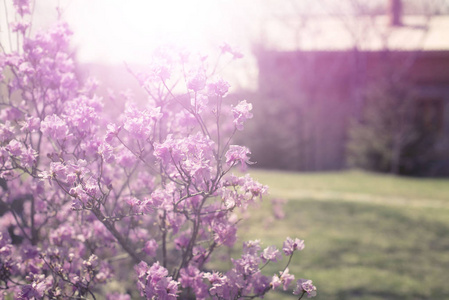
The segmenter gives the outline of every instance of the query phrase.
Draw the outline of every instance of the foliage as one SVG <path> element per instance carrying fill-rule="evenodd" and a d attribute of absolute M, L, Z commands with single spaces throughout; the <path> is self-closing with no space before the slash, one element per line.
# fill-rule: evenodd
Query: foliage
<path fill-rule="evenodd" d="M 354 122 L 349 132 L 350 139 L 348 143 L 348 162 L 350 166 L 376 171 L 389 172 L 396 174 L 408 174 L 419 175 L 427 171 L 425 167 L 430 165 L 431 160 L 436 157 L 435 147 L 436 131 L 429 130 L 418 121 L 421 113 L 418 109 L 416 96 L 412 94 L 409 86 L 395 82 L 385 82 L 378 84 L 367 92 L 363 119 L 359 122 Z"/>
<path fill-rule="evenodd" d="M 270 187 L 270 196 L 288 199 L 285 209 L 285 217 L 281 222 L 273 223 L 264 228 L 258 225 L 269 218 L 271 214 L 268 201 L 245 222 L 245 230 L 242 239 L 250 237 L 260 239 L 269 244 L 282 242 L 282 235 L 296 234 L 305 238 L 308 244 L 301 256 L 293 257 L 290 272 L 302 272 L 303 276 L 313 278 L 314 283 L 320 287 L 318 298 L 333 300 L 341 299 L 360 300 L 445 299 L 449 298 L 449 289 L 445 275 L 449 266 L 449 240 L 445 238 L 449 229 L 449 179 L 399 177 L 390 175 L 355 171 L 302 173 L 259 170 L 250 170 L 251 176 Z M 272 294 L 268 294 L 266 299 L 295 299 L 292 294 L 279 292 Z"/>
<path fill-rule="evenodd" d="M 0 137 L 0 223 L 0 286 L 4 295 L 20 299 L 94 299 L 106 291 L 106 299 L 128 299 L 140 296 L 149 299 L 198 298 L 229 299 L 262 297 L 271 290 L 279 288 L 286 290 L 294 279 L 288 268 L 293 255 L 304 248 L 304 240 L 286 238 L 281 251 L 273 246 L 262 249 L 259 241 L 245 242 L 242 256 L 231 260 L 232 266 L 228 271 L 210 270 L 206 265 L 221 258 L 214 256 L 215 249 L 234 246 L 241 213 L 260 200 L 268 188 L 248 176 L 232 175 L 233 168 L 238 165 L 243 171 L 249 163 L 249 148 L 232 144 L 233 135 L 244 128 L 246 120 L 252 117 L 252 105 L 244 100 L 231 107 L 224 101 L 230 85 L 209 70 L 207 57 L 163 47 L 156 54 L 148 72 L 134 75 L 149 97 L 144 106 L 127 95 L 125 110 L 117 120 L 109 116 L 102 109 L 108 103 L 95 95 L 96 82 L 92 80 L 82 83 L 74 75 L 74 62 L 68 53 L 71 32 L 66 23 L 60 22 L 47 31 L 29 38 L 30 3 L 25 0 L 15 0 L 16 18 L 21 21 L 12 27 L 22 46 L 17 51 L 0 53 L 0 74 L 2 78 Z M 316 296 L 316 289 L 310 280 L 299 279 L 293 292 L 297 298 Z M 269 263 L 281 260 L 282 253 L 289 259 L 284 268 L 268 277 L 260 271 Z M 221 56 L 240 57 L 238 53 L 225 44 L 221 49 Z M 113 281 L 120 282 L 122 290 L 110 290 L 103 286 Z M 178 82 L 185 82 L 184 92 L 180 94 Z"/>

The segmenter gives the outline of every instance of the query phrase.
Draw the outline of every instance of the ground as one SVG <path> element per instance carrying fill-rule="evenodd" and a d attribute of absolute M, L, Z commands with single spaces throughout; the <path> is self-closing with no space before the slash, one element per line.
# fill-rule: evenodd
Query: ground
<path fill-rule="evenodd" d="M 270 196 L 265 198 L 260 210 L 252 212 L 248 220 L 243 222 L 239 235 L 240 241 L 251 239 L 261 239 L 266 247 L 272 244 L 281 246 L 286 236 L 297 237 L 305 240 L 306 248 L 294 258 L 289 270 L 300 278 L 311 278 L 318 289 L 317 299 L 365 299 L 449 299 L 449 290 L 447 272 L 449 268 L 449 179 L 415 179 L 352 171 L 335 173 L 293 173 L 252 170 L 252 176 L 270 187 Z M 274 220 L 270 211 L 270 197 L 289 199 L 285 208 L 286 218 L 280 221 Z M 280 294 L 273 294 L 267 299 L 295 299 L 290 291 Z M 267 275 L 281 268 L 285 260 L 278 265 L 265 268 Z"/>

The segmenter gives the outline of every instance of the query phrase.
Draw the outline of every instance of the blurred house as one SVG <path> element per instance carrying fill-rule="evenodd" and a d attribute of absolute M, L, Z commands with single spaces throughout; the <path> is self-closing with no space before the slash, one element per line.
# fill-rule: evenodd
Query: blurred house
<path fill-rule="evenodd" d="M 449 174 L 449 16 L 410 16 L 401 14 L 400 1 L 391 0 L 390 15 L 369 15 L 301 16 L 291 21 L 287 19 L 267 24 L 264 33 L 264 47 L 257 47 L 255 51 L 259 68 L 259 89 L 261 97 L 273 105 L 284 103 L 290 108 L 283 111 L 282 123 L 288 123 L 291 131 L 289 142 L 294 145 L 294 153 L 284 154 L 288 157 L 284 167 L 305 171 L 330 170 L 339 170 L 347 167 L 347 144 L 351 124 L 362 120 L 365 112 L 367 95 L 372 89 L 385 84 L 406 86 L 412 96 L 415 113 L 414 122 L 418 122 L 427 132 L 437 137 L 433 143 L 435 157 L 430 161 L 423 172 L 427 175 Z M 258 159 L 259 165 L 272 167 L 261 155 Z"/>

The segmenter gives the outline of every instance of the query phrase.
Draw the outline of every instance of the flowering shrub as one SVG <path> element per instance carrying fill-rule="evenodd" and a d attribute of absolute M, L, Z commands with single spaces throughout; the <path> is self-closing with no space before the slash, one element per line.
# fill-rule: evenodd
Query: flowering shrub
<path fill-rule="evenodd" d="M 134 74 L 149 97 L 144 106 L 128 98 L 123 115 L 114 119 L 103 111 L 103 100 L 95 95 L 95 82 L 80 83 L 74 72 L 74 63 L 68 53 L 70 31 L 65 23 L 59 23 L 47 31 L 28 38 L 29 1 L 13 0 L 21 26 L 12 26 L 21 38 L 22 48 L 9 53 L 4 49 L 0 56 L 0 75 L 2 80 L 0 132 L 0 288 L 4 296 L 20 299 L 96 299 L 98 294 L 106 294 L 106 299 L 130 299 L 139 295 L 147 299 L 169 299 L 194 297 L 198 299 L 229 299 L 261 297 L 271 290 L 279 288 L 286 290 L 294 279 L 288 268 L 293 255 L 304 248 L 303 240 L 287 238 L 282 249 L 288 260 L 283 270 L 271 276 L 262 275 L 263 266 L 282 259 L 282 252 L 273 246 L 262 249 L 259 241 L 245 242 L 241 258 L 231 260 L 233 267 L 227 271 L 209 270 L 208 265 L 215 260 L 214 251 L 221 247 L 234 247 L 240 214 L 266 194 L 268 188 L 249 177 L 233 175 L 231 170 L 238 165 L 244 170 L 249 161 L 250 151 L 245 147 L 232 144 L 232 137 L 252 117 L 250 104 L 244 100 L 232 108 L 225 104 L 229 83 L 208 73 L 207 59 L 167 49 L 154 59 L 148 74 Z M 294 293 L 300 297 L 316 295 L 315 288 L 310 280 L 299 279 Z M 125 287 L 131 279 L 138 291 L 105 288 L 109 282 L 122 282 Z M 175 92 L 175 84 L 180 77 L 185 83 L 185 93 Z M 224 46 L 222 55 L 236 53 L 228 46 Z"/>

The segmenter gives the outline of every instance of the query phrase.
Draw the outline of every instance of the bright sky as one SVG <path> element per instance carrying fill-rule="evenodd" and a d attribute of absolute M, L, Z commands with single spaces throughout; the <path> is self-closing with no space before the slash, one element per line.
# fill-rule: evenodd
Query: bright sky
<path fill-rule="evenodd" d="M 171 43 L 208 51 L 207 47 L 216 46 L 224 42 L 232 44 L 248 43 L 248 28 L 253 26 L 257 16 L 261 13 L 264 1 L 273 0 L 33 0 L 29 0 L 36 3 L 33 23 L 34 29 L 47 26 L 55 21 L 57 16 L 55 7 L 59 5 L 63 13 L 62 17 L 74 31 L 73 45 L 77 48 L 79 60 L 111 62 L 138 61 L 147 56 L 151 49 L 160 44 Z M 12 0 L 0 1 L 0 38 L 5 44 L 6 22 L 6 15 L 13 21 Z M 4 4 L 8 4 L 6 11 Z"/>
<path fill-rule="evenodd" d="M 211 47 L 217 46 L 223 42 L 238 43 L 244 38 L 244 30 L 238 28 L 242 22 L 241 13 L 236 9 L 239 0 L 99 0 L 71 0 L 67 5 L 65 17 L 75 31 L 74 44 L 79 46 L 79 56 L 81 60 L 110 62 L 138 62 L 146 59 L 153 48 L 158 45 L 166 43 L 173 43 L 194 49 L 208 52 Z"/>
<path fill-rule="evenodd" d="M 296 42 L 295 36 L 288 36 L 285 28 L 271 32 L 272 26 L 268 26 L 271 20 L 289 28 L 286 16 L 294 16 L 295 11 L 317 12 L 326 7 L 341 7 L 340 0 L 175 0 L 35 0 L 37 5 L 35 13 L 36 28 L 50 24 L 56 19 L 55 6 L 59 4 L 63 12 L 63 19 L 67 21 L 75 33 L 71 43 L 77 51 L 77 57 L 80 62 L 111 63 L 115 64 L 130 63 L 144 63 L 149 61 L 152 50 L 159 45 L 168 44 L 175 44 L 208 54 L 213 52 L 223 41 L 236 46 L 247 56 L 244 60 L 245 65 L 240 66 L 239 73 L 247 72 L 253 81 L 257 75 L 255 58 L 251 56 L 251 43 L 257 40 L 278 49 L 280 45 Z M 0 41 L 4 44 L 8 42 L 4 32 L 6 27 L 4 5 L 0 1 Z M 313 42 L 318 35 L 322 41 L 322 35 L 313 34 Z M 9 7 L 9 17 L 12 18 L 12 8 Z M 385 0 L 368 0 L 372 3 Z M 5 3 L 12 3 L 12 0 L 5 0 Z M 296 31 L 289 30 L 295 35 Z"/>
<path fill-rule="evenodd" d="M 257 27 L 260 17 L 265 8 L 263 3 L 276 0 L 35 0 L 36 5 L 33 22 L 33 30 L 50 25 L 57 19 L 57 12 L 55 7 L 59 5 L 63 20 L 67 21 L 74 34 L 72 41 L 72 45 L 76 52 L 77 59 L 81 62 L 115 64 L 131 64 L 148 62 L 153 49 L 161 45 L 172 44 L 185 47 L 190 50 L 207 54 L 218 53 L 218 46 L 226 42 L 242 51 L 246 57 L 243 64 L 233 76 L 253 77 L 252 79 L 242 78 L 240 85 L 254 84 L 256 75 L 255 59 L 251 55 L 251 30 Z M 6 28 L 4 3 L 0 2 L 0 42 L 9 45 L 7 36 L 3 34 Z M 13 18 L 12 0 L 5 0 L 9 4 L 8 9 L 9 19 Z M 244 70 L 248 74 L 241 74 Z"/>
<path fill-rule="evenodd" d="M 152 49 L 161 44 L 171 43 L 201 50 L 207 53 L 224 41 L 238 46 L 245 52 L 250 52 L 251 41 L 269 42 L 271 37 L 267 31 L 269 20 L 285 25 L 287 17 L 291 17 L 299 12 L 318 13 L 327 7 L 331 11 L 344 10 L 344 3 L 349 4 L 353 0 L 29 0 L 36 3 L 35 19 L 37 26 L 55 21 L 56 12 L 54 8 L 59 3 L 63 12 L 63 17 L 74 30 L 73 46 L 77 48 L 77 55 L 80 61 L 103 62 L 107 63 L 138 62 L 146 61 Z M 5 23 L 4 3 L 12 3 L 12 0 L 0 1 L 0 40 L 5 43 Z M 385 4 L 388 0 L 358 0 L 365 5 Z M 284 40 L 284 30 L 279 30 L 274 35 Z M 9 18 L 12 19 L 12 8 L 9 7 Z M 425 2 L 429 0 L 413 0 L 417 2 Z M 280 42 L 274 38 L 275 44 Z"/>

